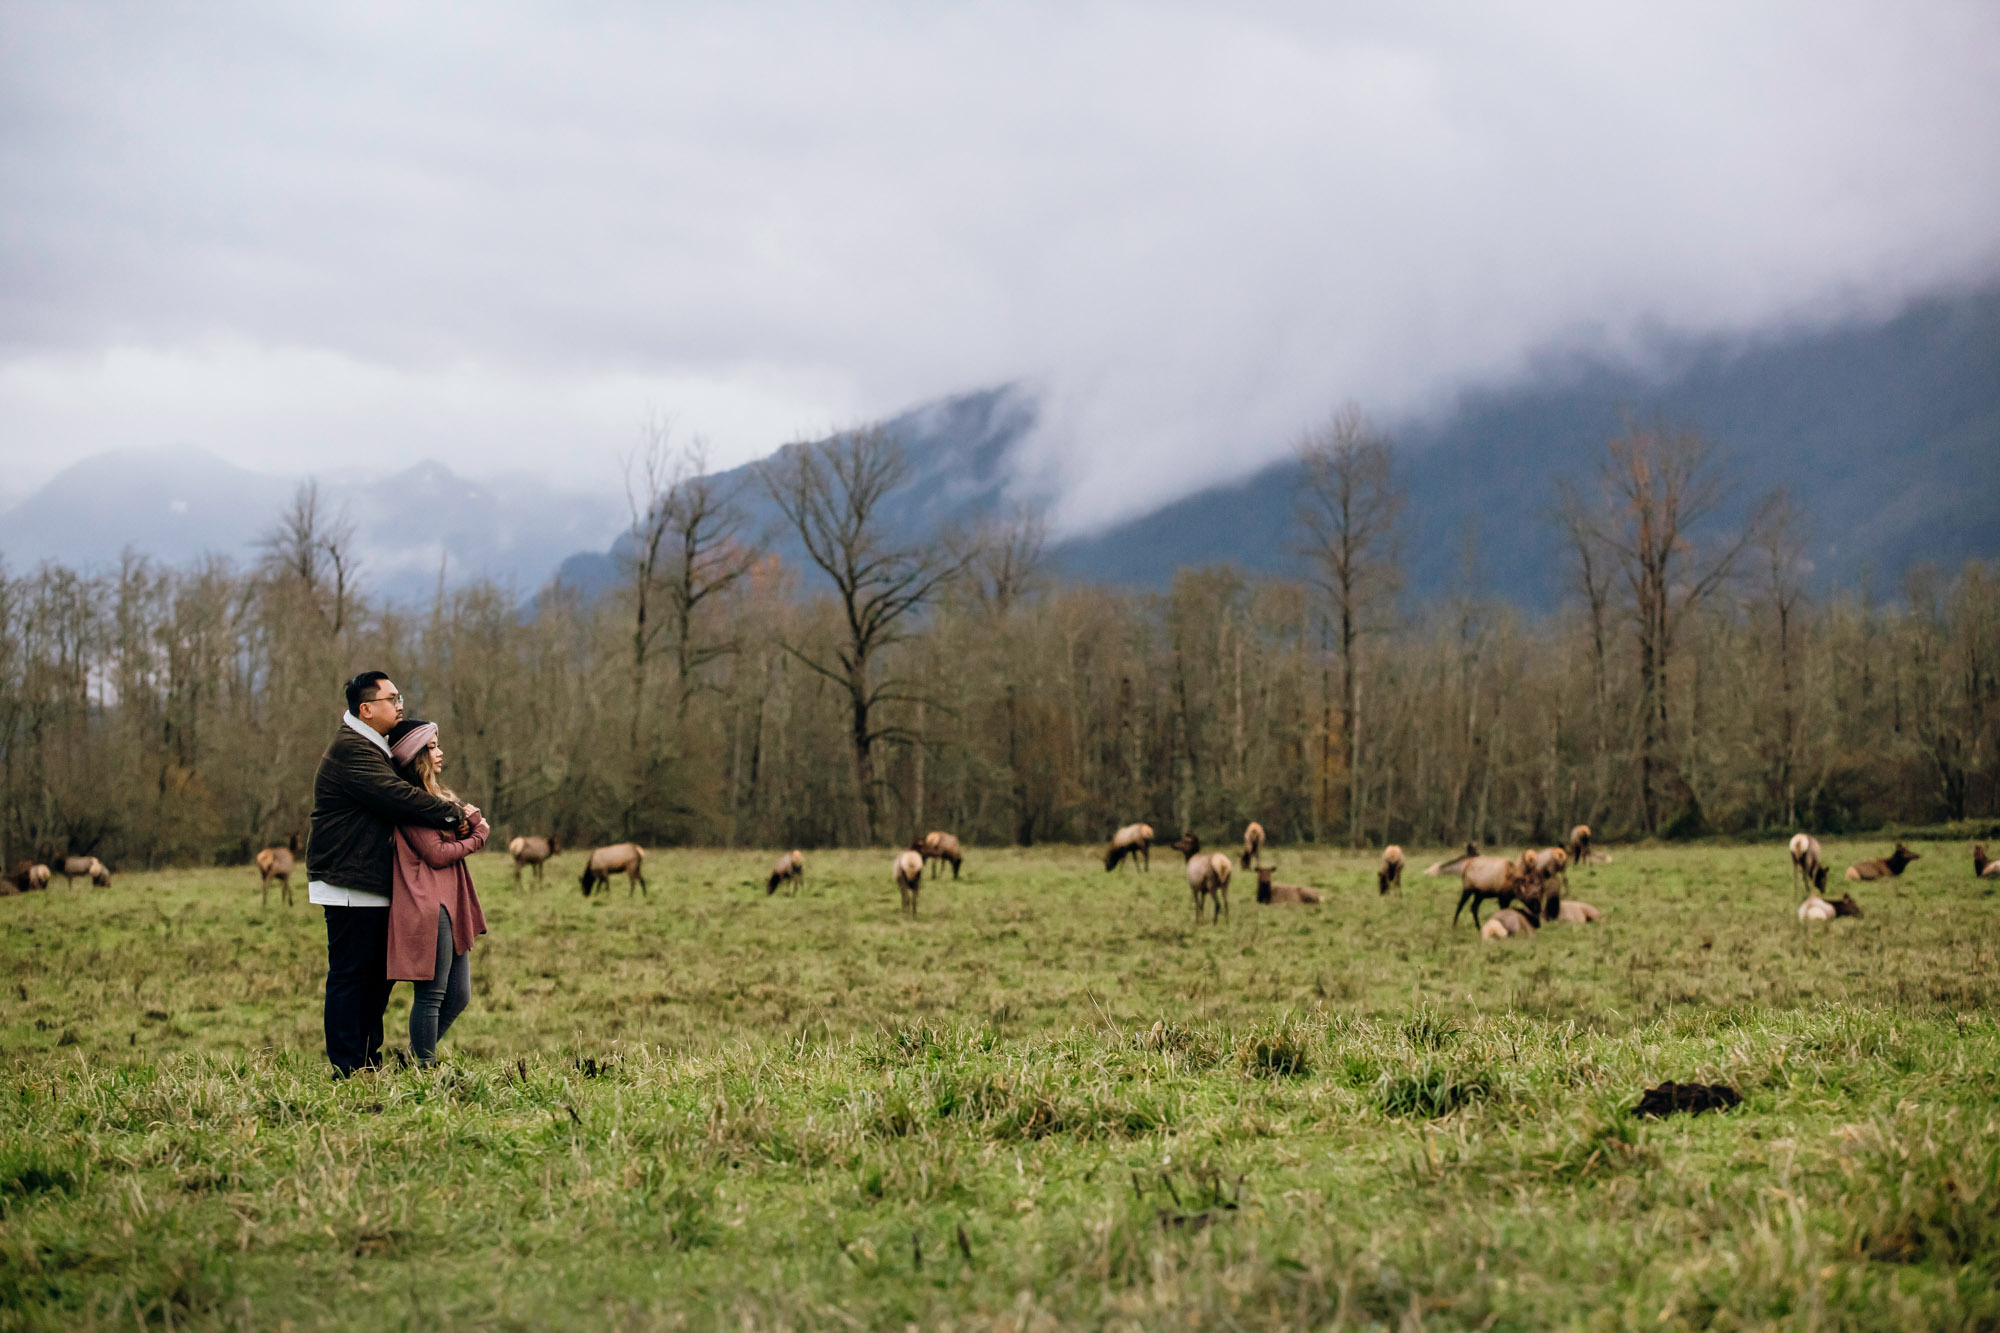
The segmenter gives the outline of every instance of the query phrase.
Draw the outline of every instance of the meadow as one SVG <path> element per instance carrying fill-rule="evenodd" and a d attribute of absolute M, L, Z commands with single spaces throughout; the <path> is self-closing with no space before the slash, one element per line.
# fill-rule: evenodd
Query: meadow
<path fill-rule="evenodd" d="M 1241 870 L 1223 924 L 1193 926 L 1178 855 L 1156 852 L 1152 873 L 1103 873 L 1089 848 L 970 849 L 963 879 L 926 882 L 918 921 L 900 919 L 886 851 L 810 853 L 802 890 L 765 896 L 766 852 L 654 851 L 647 896 L 578 894 L 574 854 L 519 889 L 503 856 L 476 860 L 491 931 L 473 956 L 475 1002 L 445 1043 L 446 1063 L 331 1082 L 319 1044 L 325 938 L 318 908 L 260 904 L 254 870 L 172 870 L 0 901 L 0 1329 L 60 1328 L 1580 1328 L 2000 1328 L 2000 899 L 1958 843 L 1928 843 L 1902 880 L 1854 887 L 1865 917 L 1802 927 L 1782 845 L 1613 848 L 1614 863 L 1575 871 L 1569 894 L 1608 910 L 1605 921 L 1495 944 L 1450 921 L 1456 884 L 1419 875 L 1378 898 L 1371 857 L 1280 846 L 1280 877 L 1325 888 L 1319 907 L 1259 908 Z M 1744 1098 L 1732 1111 L 1642 1121 L 1629 1113 L 1644 1088 L 1665 1079 L 1730 1082 Z M 1834 867 L 1888 850 L 1873 841 L 1826 847 Z M 390 1009 L 390 1047 L 402 1047 L 408 987 Z"/>

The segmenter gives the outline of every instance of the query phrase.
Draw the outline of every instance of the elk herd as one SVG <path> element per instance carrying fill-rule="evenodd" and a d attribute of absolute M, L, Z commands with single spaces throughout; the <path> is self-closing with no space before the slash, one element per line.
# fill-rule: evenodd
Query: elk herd
<path fill-rule="evenodd" d="M 1561 846 L 1530 848 L 1514 857 L 1483 854 L 1476 844 L 1423 870 L 1426 876 L 1456 879 L 1460 890 L 1452 916 L 1453 927 L 1469 906 L 1472 926 L 1484 940 L 1532 936 L 1547 923 L 1590 924 L 1603 920 L 1603 910 L 1567 896 L 1571 868 L 1611 862 L 1612 857 L 1594 846 L 1590 827 L 1579 823 Z M 948 865 L 957 881 L 966 857 L 958 837 L 936 830 L 917 838 L 894 856 L 891 868 L 903 915 L 915 918 L 926 871 L 936 880 Z M 1191 830 L 1169 845 L 1181 853 L 1195 921 L 1219 924 L 1229 913 L 1228 891 L 1237 858 L 1205 849 Z M 1850 891 L 1835 900 L 1825 897 L 1829 872 L 1819 840 L 1801 832 L 1788 841 L 1793 885 L 1804 892 L 1796 916 L 1803 923 L 1863 915 Z M 59 875 L 67 887 L 82 879 L 97 887 L 110 887 L 111 871 L 94 855 L 72 855 L 20 861 L 0 878 L 0 895 L 46 890 Z M 1256 876 L 1256 903 L 1261 906 L 1314 905 L 1323 901 L 1321 888 L 1276 881 L 1277 863 L 1264 860 L 1268 844 L 1265 826 L 1252 820 L 1244 829 L 1239 864 Z M 585 897 L 622 874 L 630 892 L 647 893 L 644 848 L 631 841 L 595 848 L 586 855 L 579 884 Z M 295 833 L 282 845 L 266 846 L 253 857 L 265 907 L 274 881 L 286 907 L 294 902 L 291 876 L 299 868 L 300 842 Z M 1147 873 L 1156 832 L 1148 823 L 1133 823 L 1116 830 L 1101 858 L 1107 873 L 1126 863 Z M 523 835 L 507 843 L 516 888 L 529 870 L 541 885 L 546 864 L 563 850 L 556 835 Z M 1845 881 L 1859 883 L 1899 878 L 1920 855 L 1898 841 L 1887 857 L 1858 861 L 1845 868 Z M 778 856 L 764 881 L 767 896 L 788 885 L 795 894 L 804 881 L 805 855 L 795 848 Z M 1375 871 L 1378 896 L 1401 889 L 1406 858 L 1401 846 L 1384 847 Z M 2000 880 L 2000 866 L 1980 843 L 1971 849 L 1974 876 Z M 1491 905 L 1491 915 L 1482 923 L 1481 907 Z"/>

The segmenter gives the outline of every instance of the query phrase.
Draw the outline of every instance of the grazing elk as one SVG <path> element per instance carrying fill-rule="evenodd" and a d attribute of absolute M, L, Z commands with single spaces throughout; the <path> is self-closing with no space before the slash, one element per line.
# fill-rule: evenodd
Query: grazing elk
<path fill-rule="evenodd" d="M 1403 851 L 1399 845 L 1392 844 L 1385 848 L 1378 871 L 1378 894 L 1386 895 L 1391 887 L 1400 887 L 1401 878 L 1405 860 Z"/>
<path fill-rule="evenodd" d="M 636 843 L 626 842 L 599 848 L 590 853 L 580 877 L 583 896 L 589 897 L 596 886 L 603 885 L 608 893 L 611 876 L 622 873 L 628 878 L 628 895 L 635 888 L 649 896 L 649 890 L 643 874 L 644 849 Z"/>
<path fill-rule="evenodd" d="M 1502 910 L 1517 898 L 1533 906 L 1538 916 L 1543 908 L 1540 882 L 1531 868 L 1508 858 L 1492 856 L 1463 858 L 1460 868 L 1462 891 L 1453 919 L 1454 927 L 1467 903 L 1471 903 L 1473 924 L 1479 926 L 1478 909 L 1482 902 L 1493 899 Z"/>
<path fill-rule="evenodd" d="M 23 859 L 5 877 L 4 882 L 11 887 L 9 891 L 22 893 L 47 889 L 52 873 L 49 866 Z"/>
<path fill-rule="evenodd" d="M 1108 873 L 1129 856 L 1134 858 L 1148 873 L 1150 869 L 1150 845 L 1154 835 L 1152 826 L 1142 823 L 1137 823 L 1120 828 L 1114 835 L 1104 857 L 1105 868 Z"/>
<path fill-rule="evenodd" d="M 53 868 L 54 873 L 60 873 L 65 877 L 66 887 L 72 887 L 76 877 L 86 877 L 97 887 L 110 887 L 111 876 L 108 868 L 95 856 L 65 856 L 58 859 Z"/>
<path fill-rule="evenodd" d="M 1217 924 L 1227 909 L 1227 891 L 1232 871 L 1231 859 L 1220 853 L 1202 853 L 1198 836 L 1188 831 L 1172 846 L 1186 857 L 1186 875 L 1193 900 L 1196 924 L 1200 923 L 1204 901 L 1213 902 L 1212 920 Z"/>
<path fill-rule="evenodd" d="M 1258 881 L 1256 896 L 1257 903 L 1265 905 L 1282 904 L 1317 904 L 1322 901 L 1320 894 L 1308 886 L 1273 883 L 1273 877 L 1277 866 L 1259 866 L 1256 872 Z"/>
<path fill-rule="evenodd" d="M 516 888 L 520 887 L 523 869 L 532 867 L 537 885 L 544 883 L 545 863 L 561 851 L 559 841 L 554 835 L 546 836 L 523 836 L 513 837 L 508 844 L 508 850 L 513 862 L 513 883 Z"/>
<path fill-rule="evenodd" d="M 1794 879 L 1811 893 L 1815 875 L 1822 862 L 1822 848 L 1817 839 L 1802 832 L 1792 836 L 1788 844 Z"/>
<path fill-rule="evenodd" d="M 1871 881 L 1886 878 L 1899 877 L 1910 863 L 1920 858 L 1920 854 L 1910 851 L 1899 840 L 1888 858 L 1858 862 L 1846 868 L 1845 879 L 1849 881 Z"/>
<path fill-rule="evenodd" d="M 1260 822 L 1250 821 L 1245 830 L 1243 840 L 1242 867 L 1247 870 L 1253 868 L 1265 845 L 1266 839 L 1265 831 Z"/>
<path fill-rule="evenodd" d="M 1987 858 L 1985 846 L 1982 844 L 1973 846 L 1973 863 L 1976 878 L 2000 878 L 2000 861 L 1992 861 Z"/>
<path fill-rule="evenodd" d="M 1469 842 L 1461 855 L 1432 864 L 1423 872 L 1427 876 L 1446 876 L 1459 874 L 1462 866 L 1467 861 L 1477 857 L 1481 854 L 1475 842 Z"/>
<path fill-rule="evenodd" d="M 787 853 L 781 854 L 774 865 L 767 881 L 767 896 L 774 894 L 782 884 L 792 883 L 794 893 L 803 876 L 804 859 L 800 851 L 795 849 Z"/>
<path fill-rule="evenodd" d="M 922 884 L 925 866 L 922 840 L 916 840 L 910 848 L 898 854 L 893 864 L 893 871 L 901 902 L 901 911 L 913 919 L 917 916 L 919 891 Z"/>
<path fill-rule="evenodd" d="M 940 877 L 944 863 L 948 863 L 952 866 L 954 880 L 958 879 L 962 861 L 962 849 L 958 838 L 950 833 L 934 831 L 926 834 L 916 846 L 931 869 L 933 878 Z"/>
<path fill-rule="evenodd" d="M 259 851 L 254 859 L 260 874 L 261 899 L 260 906 L 267 908 L 271 881 L 277 880 L 281 889 L 281 903 L 288 907 L 294 904 L 290 876 L 295 868 L 298 851 L 298 836 L 293 832 L 284 847 L 267 847 Z"/>

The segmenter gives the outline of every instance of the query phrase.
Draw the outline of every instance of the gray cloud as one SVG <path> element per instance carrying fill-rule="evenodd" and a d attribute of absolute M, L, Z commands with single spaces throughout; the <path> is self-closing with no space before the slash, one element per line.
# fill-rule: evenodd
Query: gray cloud
<path fill-rule="evenodd" d="M 733 463 L 805 433 L 976 385 L 1025 378 L 1050 407 L 1037 447 L 1075 522 L 1125 511 L 1282 453 L 1303 425 L 1348 397 L 1389 418 L 1423 410 L 1460 386 L 1516 376 L 1551 345 L 1636 354 L 1658 333 L 1734 333 L 1882 311 L 1909 294 L 1991 279 L 2000 250 L 2000 10 L 1979 4 L 1401 6 L 1349 14 L 1309 5 L 103 6 L 15 3 L 0 10 L 0 450 L 23 476 L 105 448 L 188 439 L 252 465 L 321 466 L 435 456 L 458 468 L 527 467 L 602 485 L 647 416 L 667 413 Z"/>

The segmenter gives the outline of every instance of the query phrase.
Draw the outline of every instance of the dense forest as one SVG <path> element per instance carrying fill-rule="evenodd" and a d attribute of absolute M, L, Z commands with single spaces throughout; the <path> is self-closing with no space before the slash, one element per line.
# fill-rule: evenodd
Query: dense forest
<path fill-rule="evenodd" d="M 887 843 L 938 827 L 975 842 L 1099 841 L 1128 821 L 1222 837 L 1254 817 L 1279 841 L 1545 844 L 1579 820 L 1609 838 L 1870 828 L 2000 815 L 2000 568 L 1908 569 L 1892 588 L 1820 588 L 1802 554 L 1801 520 L 1777 494 L 1746 505 L 1730 491 L 1727 461 L 1693 433 L 1636 425 L 1607 443 L 1600 472 L 1509 523 L 1549 525 L 1563 536 L 1571 600 L 1539 619 L 1475 594 L 1480 549 L 1467 539 L 1465 592 L 1413 605 L 1399 590 L 1405 505 L 1392 448 L 1352 409 L 1307 435 L 1292 537 L 1305 577 L 1250 576 L 1229 567 L 1186 568 L 1164 594 L 1050 579 L 1036 515 L 903 545 L 888 520 L 906 464 L 891 436 L 866 429 L 781 451 L 754 475 L 810 559 L 795 568 L 761 548 L 728 488 L 662 439 L 635 461 L 620 586 L 589 602 L 556 586 L 528 603 L 497 585 L 445 590 L 419 609 L 372 597 L 346 527 L 309 485 L 272 524 L 256 561 L 169 568 L 132 554 L 115 573 L 0 570 L 0 857 L 92 852 L 116 867 L 239 861 L 307 826 L 312 771 L 339 718 L 341 681 L 363 667 L 389 670 L 418 714 L 441 724 L 452 784 L 491 813 L 499 833 L 554 832 L 571 844 L 605 840 L 757 846 Z"/>

